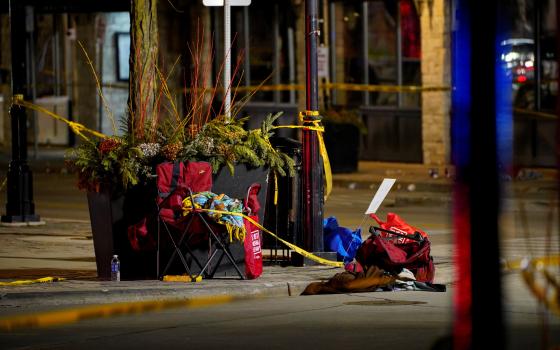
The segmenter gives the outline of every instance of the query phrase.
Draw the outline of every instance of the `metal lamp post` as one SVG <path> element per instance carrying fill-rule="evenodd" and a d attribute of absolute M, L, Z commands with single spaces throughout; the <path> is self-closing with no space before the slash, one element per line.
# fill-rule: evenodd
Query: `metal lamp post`
<path fill-rule="evenodd" d="M 323 252 L 323 206 L 324 202 L 323 187 L 324 179 L 316 131 L 303 129 L 302 134 L 302 192 L 303 241 L 304 249 L 314 252 Z M 318 74 L 317 51 L 319 31 L 318 26 L 318 0 L 305 0 L 305 20 L 306 68 L 306 112 L 304 116 L 304 126 L 312 126 L 313 121 L 320 119 L 317 113 L 312 113 L 318 110 Z"/>
<path fill-rule="evenodd" d="M 203 0 L 203 6 L 224 6 L 224 12 L 223 24 L 224 30 L 224 72 L 223 77 L 224 99 L 224 114 L 228 122 L 231 118 L 231 56 L 232 52 L 231 47 L 231 6 L 249 6 L 252 0 Z"/>
<path fill-rule="evenodd" d="M 39 216 L 35 214 L 33 199 L 32 174 L 27 163 L 27 116 L 24 108 L 13 104 L 10 109 L 12 144 L 12 160 L 10 161 L 7 178 L 7 192 L 6 215 L 1 216 L 1 223 L 18 224 L 41 223 Z M 25 8 L 21 1 L 11 0 L 9 5 L 10 17 L 12 68 L 12 92 L 13 98 L 23 98 L 27 96 L 26 77 L 27 65 L 25 51 L 26 36 L 27 28 L 32 24 L 33 16 L 26 16 Z"/>

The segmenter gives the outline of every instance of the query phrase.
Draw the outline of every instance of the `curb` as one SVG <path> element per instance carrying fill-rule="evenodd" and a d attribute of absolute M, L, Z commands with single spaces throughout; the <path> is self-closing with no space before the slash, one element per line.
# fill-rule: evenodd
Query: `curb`
<path fill-rule="evenodd" d="M 168 283 L 182 283 L 180 282 L 160 282 L 166 284 L 161 287 L 135 288 L 120 287 L 91 290 L 32 291 L 8 292 L 0 293 L 0 306 L 5 306 L 7 310 L 11 306 L 31 306 L 39 304 L 52 306 L 90 304 L 100 304 L 135 301 L 146 301 L 168 299 L 189 299 L 219 295 L 237 297 L 261 297 L 298 296 L 309 283 L 315 281 L 304 281 L 261 282 L 257 285 L 249 285 L 241 286 L 237 284 L 229 286 L 213 287 L 207 285 L 191 284 L 184 284 L 180 287 L 170 287 Z"/>

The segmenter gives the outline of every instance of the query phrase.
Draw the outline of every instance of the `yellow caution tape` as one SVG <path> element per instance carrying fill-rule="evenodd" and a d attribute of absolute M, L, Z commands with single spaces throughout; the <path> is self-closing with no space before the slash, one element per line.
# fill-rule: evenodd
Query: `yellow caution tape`
<path fill-rule="evenodd" d="M 322 86 L 327 89 L 334 89 L 350 91 L 375 92 L 381 92 L 396 93 L 400 92 L 411 93 L 427 92 L 444 91 L 449 91 L 452 89 L 448 86 L 425 86 L 403 85 L 377 85 L 359 84 L 337 83 L 327 83 Z"/>
<path fill-rule="evenodd" d="M 242 216 L 254 225 L 262 230 L 262 231 L 267 233 L 299 254 L 307 258 L 320 264 L 329 266 L 338 267 L 344 267 L 344 263 L 342 262 L 328 260 L 317 256 L 293 244 L 282 239 L 272 232 L 268 230 L 261 225 L 257 222 L 249 217 L 244 215 Z"/>
<path fill-rule="evenodd" d="M 327 151 L 322 134 L 323 134 L 323 131 L 317 131 L 317 135 L 320 153 L 323 160 L 323 164 L 326 184 L 325 201 L 330 194 L 332 190 L 332 172 L 328 155 Z M 312 122 L 316 128 L 322 128 L 319 120 Z"/>
<path fill-rule="evenodd" d="M 213 209 L 197 208 L 197 210 L 206 212 L 219 214 L 226 215 L 231 215 L 240 216 L 247 220 L 257 227 L 263 231 L 267 233 L 299 254 L 320 264 L 337 267 L 344 267 L 343 262 L 333 261 L 328 260 L 317 256 L 291 243 L 284 240 L 279 237 L 274 233 L 270 231 L 248 216 L 242 213 L 236 212 L 232 212 L 220 210 Z M 184 214 L 190 212 L 190 208 L 184 207 Z"/>
<path fill-rule="evenodd" d="M 202 280 L 202 276 L 200 275 L 193 276 L 185 275 L 166 275 L 162 278 L 164 282 L 201 282 Z"/>
<path fill-rule="evenodd" d="M 320 83 L 318 87 L 325 89 L 332 89 L 350 91 L 375 92 L 400 93 L 398 92 L 411 93 L 430 92 L 439 91 L 449 91 L 452 89 L 448 86 L 427 86 L 405 85 L 388 85 L 366 84 L 361 84 L 339 83 L 332 82 L 330 83 Z M 301 91 L 305 89 L 305 86 L 301 84 L 278 84 L 276 85 L 266 85 L 244 86 L 239 86 L 234 89 L 238 92 L 247 91 Z M 222 88 L 212 89 L 208 89 L 200 88 L 199 90 L 209 93 L 223 90 Z M 191 91 L 191 89 L 186 89 L 187 93 Z"/>
<path fill-rule="evenodd" d="M 300 122 L 305 123 L 309 123 L 313 125 L 289 125 L 277 126 L 272 129 L 284 128 L 301 129 L 315 131 L 317 135 L 320 154 L 323 160 L 323 165 L 325 177 L 325 202 L 332 190 L 332 171 L 327 151 L 322 134 L 324 130 L 319 119 L 311 119 L 305 117 L 315 117 L 319 116 L 319 111 L 306 111 L 299 113 L 299 118 Z"/>
<path fill-rule="evenodd" d="M 202 307 L 223 304 L 235 301 L 253 299 L 254 295 L 244 296 L 218 295 L 185 300 L 181 299 L 149 301 L 118 303 L 103 305 L 97 305 L 81 308 L 40 313 L 27 315 L 7 317 L 0 319 L 0 329 L 10 331 L 22 328 L 41 327 L 46 327 L 77 322 L 82 320 L 115 316 L 129 314 L 136 314 L 140 313 L 158 311 L 171 308 L 189 308 Z"/>
<path fill-rule="evenodd" d="M 32 284 L 39 283 L 45 283 L 56 282 L 60 281 L 65 280 L 65 278 L 55 277 L 43 277 L 45 278 L 41 278 L 32 280 L 20 280 L 8 282 L 0 282 L 0 286 L 16 286 Z"/>
<path fill-rule="evenodd" d="M 546 256 L 535 258 L 530 259 L 530 265 L 542 267 L 545 266 L 560 265 L 560 255 L 553 255 L 551 256 Z M 502 264 L 502 268 L 509 270 L 522 270 L 527 263 L 527 259 L 526 258 L 522 259 L 518 259 L 509 261 L 504 261 Z"/>
<path fill-rule="evenodd" d="M 304 90 L 304 86 L 300 84 L 277 84 L 275 85 L 271 85 L 239 86 L 234 89 L 239 92 L 246 91 L 285 91 Z"/>
<path fill-rule="evenodd" d="M 278 181 L 276 171 L 273 171 L 274 181 L 274 186 L 275 184 L 274 191 L 274 205 L 276 206 L 278 203 Z"/>
<path fill-rule="evenodd" d="M 512 271 L 520 270 L 524 281 L 530 290 L 537 299 L 550 310 L 560 316 L 560 280 L 549 272 L 546 268 L 548 266 L 556 266 L 560 265 L 560 255 L 554 255 L 552 256 L 547 256 L 530 259 L 525 258 L 511 261 L 502 262 L 502 268 Z"/>
<path fill-rule="evenodd" d="M 307 258 L 320 264 L 325 265 L 336 267 L 344 267 L 344 263 L 342 262 L 328 260 L 317 256 L 279 237 L 274 233 L 270 231 L 248 216 L 244 214 L 211 209 L 198 209 L 202 211 L 223 214 L 240 216 L 247 220 L 257 227 L 263 231 L 267 233 L 299 254 Z"/>
<path fill-rule="evenodd" d="M 542 112 L 527 109 L 513 108 L 514 112 L 522 115 L 538 117 L 544 119 L 549 119 L 554 120 L 558 119 L 558 115 Z"/>
<path fill-rule="evenodd" d="M 523 259 L 520 263 L 523 279 L 533 294 L 540 302 L 557 315 L 560 315 L 560 279 L 545 268 L 547 266 L 560 264 L 560 256 L 551 256 L 532 259 Z"/>
<path fill-rule="evenodd" d="M 48 110 L 40 106 L 24 100 L 22 95 L 15 95 L 13 99 L 13 104 L 27 108 L 38 112 L 43 113 L 59 121 L 66 123 L 75 134 L 81 137 L 86 141 L 90 141 L 88 137 L 84 135 L 84 132 L 103 139 L 108 138 L 108 136 L 94 130 L 90 129 L 79 123 L 71 121 Z"/>

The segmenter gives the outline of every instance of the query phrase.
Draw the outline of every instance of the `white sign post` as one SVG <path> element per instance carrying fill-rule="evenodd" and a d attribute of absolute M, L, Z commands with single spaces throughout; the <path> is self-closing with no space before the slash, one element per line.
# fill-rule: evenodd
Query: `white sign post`
<path fill-rule="evenodd" d="M 366 214 L 376 213 L 377 210 L 389 192 L 394 183 L 395 183 L 396 179 L 391 179 L 385 178 L 378 189 L 365 213 Z"/>
<path fill-rule="evenodd" d="M 206 6 L 224 6 L 224 69 L 223 84 L 225 94 L 224 97 L 224 109 L 225 115 L 227 122 L 231 117 L 231 51 L 231 6 L 249 6 L 252 0 L 203 0 L 203 4 Z"/>

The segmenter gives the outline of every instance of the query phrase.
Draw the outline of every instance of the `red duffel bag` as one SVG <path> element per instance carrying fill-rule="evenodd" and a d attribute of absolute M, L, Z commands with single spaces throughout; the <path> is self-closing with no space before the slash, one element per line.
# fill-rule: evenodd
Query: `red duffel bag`
<path fill-rule="evenodd" d="M 430 252 L 431 245 L 427 234 L 423 231 L 408 224 L 397 215 L 393 213 L 389 213 L 386 222 L 382 222 L 374 213 L 369 215 L 378 222 L 381 227 L 371 227 L 369 231 L 373 234 L 362 243 L 356 254 L 356 261 L 362 265 L 364 269 L 372 265 L 374 265 L 390 273 L 397 274 L 404 268 L 408 269 L 414 274 L 417 281 L 433 283 L 435 275 L 435 268 Z"/>

